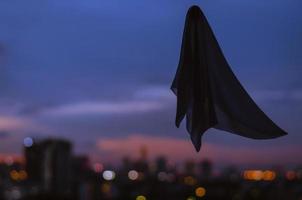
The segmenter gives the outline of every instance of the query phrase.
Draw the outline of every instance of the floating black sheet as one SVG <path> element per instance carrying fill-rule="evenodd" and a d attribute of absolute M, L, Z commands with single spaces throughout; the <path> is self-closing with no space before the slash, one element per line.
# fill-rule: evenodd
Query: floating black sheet
<path fill-rule="evenodd" d="M 198 6 L 192 6 L 188 11 L 186 18 L 180 57 L 179 65 L 174 79 L 171 88 L 177 97 L 177 103 L 176 124 L 177 128 L 186 115 L 186 128 L 197 151 L 199 151 L 201 146 L 201 137 L 206 130 L 212 127 L 250 138 L 257 139 L 267 139 L 279 137 L 287 134 L 269 119 L 262 110 L 258 107 L 238 81 L 227 62 L 209 25 L 204 15 Z"/>

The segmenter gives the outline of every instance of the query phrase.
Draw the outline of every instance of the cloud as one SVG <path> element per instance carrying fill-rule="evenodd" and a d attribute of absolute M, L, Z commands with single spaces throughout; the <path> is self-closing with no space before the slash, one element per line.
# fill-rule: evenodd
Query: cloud
<path fill-rule="evenodd" d="M 273 101 L 286 100 L 297 101 L 301 101 L 302 99 L 302 89 L 291 89 L 287 90 L 259 90 L 251 92 L 251 94 L 256 100 L 263 101 Z"/>
<path fill-rule="evenodd" d="M 134 97 L 140 99 L 153 99 L 168 100 L 172 100 L 174 99 L 174 95 L 171 90 L 170 90 L 168 85 L 155 85 L 153 86 L 145 86 L 144 89 L 137 90 L 134 94 Z"/>
<path fill-rule="evenodd" d="M 19 133 L 38 132 L 42 133 L 46 133 L 48 130 L 48 128 L 38 123 L 34 120 L 29 118 L 25 118 L 14 116 L 0 116 L 0 131 L 6 135 L 10 132 Z"/>
<path fill-rule="evenodd" d="M 55 116 L 60 116 L 83 115 L 91 115 L 98 114 L 102 115 L 121 114 L 137 114 L 141 113 L 157 111 L 161 110 L 168 104 L 173 100 L 173 95 L 169 88 L 165 86 L 158 85 L 152 86 L 148 85 L 141 88 L 136 89 L 132 94 L 130 92 L 128 99 L 116 101 L 115 99 L 108 100 L 87 101 L 83 101 L 66 104 L 49 106 L 50 107 L 41 109 L 42 114 L 46 115 Z"/>
<path fill-rule="evenodd" d="M 246 164 L 250 165 L 283 164 L 287 164 L 291 163 L 300 164 L 302 160 L 298 159 L 301 149 L 299 146 L 280 146 L 251 148 L 250 146 L 235 146 L 237 145 L 228 146 L 204 142 L 200 153 L 196 153 L 191 142 L 187 139 L 177 139 L 179 138 L 145 136 L 134 134 L 126 137 L 118 138 L 99 138 L 96 145 L 99 151 L 107 161 L 115 161 L 120 160 L 122 156 L 138 157 L 140 148 L 145 146 L 148 150 L 148 156 L 152 159 L 160 155 L 164 155 L 171 161 L 176 162 L 188 160 L 194 160 L 198 161 L 204 158 L 208 158 L 217 163 L 237 164 L 238 165 Z M 106 155 L 110 155 L 110 157 L 106 157 Z"/>
<path fill-rule="evenodd" d="M 0 116 L 0 129 L 3 130 L 19 130 L 24 128 L 28 126 L 29 122 L 28 120 L 20 118 L 14 117 Z"/>
<path fill-rule="evenodd" d="M 162 104 L 160 102 L 154 101 L 139 101 L 133 100 L 135 101 L 124 101 L 116 102 L 112 101 L 112 102 L 107 101 L 91 102 L 82 102 L 70 104 L 61 105 L 44 111 L 44 114 L 58 116 L 78 115 L 97 114 L 101 114 L 105 115 L 110 114 L 124 114 L 141 113 L 156 110 L 158 110 L 162 108 Z"/>
<path fill-rule="evenodd" d="M 297 101 L 301 101 L 302 99 L 302 88 L 298 88 L 294 89 L 287 89 L 289 90 L 284 89 L 258 90 L 251 91 L 251 96 L 253 96 L 256 100 L 263 101 L 275 101 L 284 100 Z M 134 97 L 140 99 L 152 99 L 163 100 L 169 102 L 173 101 L 175 98 L 174 94 L 170 91 L 169 86 L 165 85 L 155 85 L 151 86 L 146 86 L 142 89 L 138 90 L 134 93 Z"/>

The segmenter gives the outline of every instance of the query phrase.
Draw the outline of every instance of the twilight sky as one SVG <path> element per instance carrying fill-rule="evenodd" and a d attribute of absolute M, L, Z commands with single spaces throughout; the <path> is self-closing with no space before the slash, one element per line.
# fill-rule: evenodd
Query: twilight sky
<path fill-rule="evenodd" d="M 61 137 L 71 139 L 76 153 L 89 153 L 94 160 L 115 161 L 127 154 L 137 158 L 139 146 L 146 145 L 151 158 L 158 155 L 165 155 L 172 161 L 209 158 L 218 163 L 248 165 L 282 164 L 287 165 L 301 164 L 302 138 L 302 78 L 302 15 L 300 11 L 302 4 L 301 0 L 266 0 L 192 1 L 168 0 L 164 1 L 80 0 L 29 0 L 25 1 L 11 0 L 0 0 L 0 156 L 21 154 L 23 138 L 29 136 L 39 139 L 47 137 Z M 253 140 L 220 131 L 210 130 L 203 137 L 203 146 L 200 153 L 196 153 L 184 128 L 177 129 L 174 125 L 176 100 L 169 88 L 177 67 L 182 34 L 186 11 L 193 4 L 197 4 L 202 8 L 235 74 L 256 102 L 270 118 L 290 134 L 287 136 L 272 140 Z"/>

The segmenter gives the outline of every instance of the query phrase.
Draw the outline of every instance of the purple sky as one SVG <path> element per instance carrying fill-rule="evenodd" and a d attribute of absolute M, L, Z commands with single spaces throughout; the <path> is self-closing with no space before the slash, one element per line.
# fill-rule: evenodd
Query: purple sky
<path fill-rule="evenodd" d="M 77 153 L 88 153 L 96 160 L 116 160 L 125 154 L 136 154 L 141 145 L 146 145 L 149 149 L 150 157 L 162 154 L 173 160 L 212 158 L 216 162 L 230 164 L 301 164 L 302 138 L 302 78 L 302 26 L 301 1 L 270 0 L 266 1 L 254 0 L 242 1 L 236 0 L 212 2 L 208 1 L 122 1 L 76 0 L 71 2 L 66 0 L 45 1 L 33 0 L 22 1 L 12 0 L 2 0 L 0 7 L 0 155 L 21 154 L 23 138 L 28 136 L 36 138 L 61 137 L 71 140 Z M 264 112 L 290 135 L 278 139 L 261 141 L 248 139 L 221 131 L 209 130 L 203 138 L 204 145 L 200 153 L 196 154 L 184 128 L 176 129 L 174 123 L 176 100 L 169 88 L 177 66 L 182 34 L 186 11 L 193 4 L 197 4 L 203 9 L 234 72 L 243 85 Z"/>

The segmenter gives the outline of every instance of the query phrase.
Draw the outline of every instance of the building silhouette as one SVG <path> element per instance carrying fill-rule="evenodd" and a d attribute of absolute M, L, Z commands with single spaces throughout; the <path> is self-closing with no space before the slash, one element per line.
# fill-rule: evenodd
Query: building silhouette
<path fill-rule="evenodd" d="M 30 181 L 38 185 L 40 190 L 47 193 L 66 194 L 70 192 L 71 188 L 71 168 L 72 160 L 71 147 L 71 143 L 65 140 L 59 139 L 48 139 L 38 142 L 33 142 L 33 144 L 25 147 L 26 169 Z"/>

